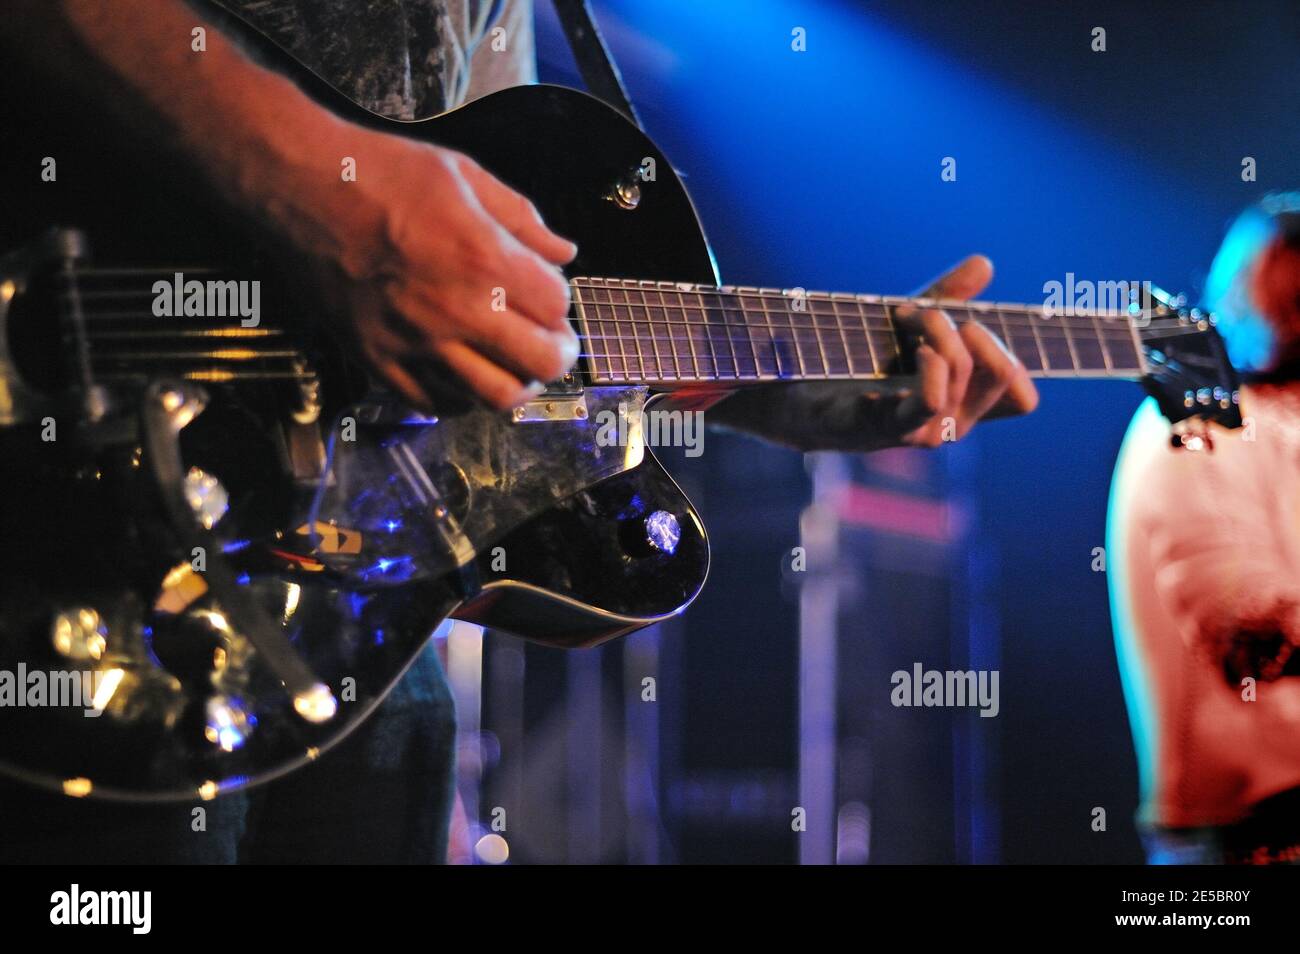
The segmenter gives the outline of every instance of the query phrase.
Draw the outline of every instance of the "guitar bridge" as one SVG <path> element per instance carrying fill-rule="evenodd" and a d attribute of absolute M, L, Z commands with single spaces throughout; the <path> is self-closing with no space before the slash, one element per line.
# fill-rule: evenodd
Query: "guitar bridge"
<path fill-rule="evenodd" d="M 585 420 L 589 414 L 582 385 L 575 372 L 570 372 L 551 384 L 537 397 L 514 409 L 512 415 L 514 423 L 553 422 Z"/>

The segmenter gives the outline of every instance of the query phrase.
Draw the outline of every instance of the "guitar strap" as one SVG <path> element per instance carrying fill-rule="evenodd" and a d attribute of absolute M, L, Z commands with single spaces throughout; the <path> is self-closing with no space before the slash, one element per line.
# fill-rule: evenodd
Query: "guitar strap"
<path fill-rule="evenodd" d="M 551 0 L 583 80 L 590 93 L 615 109 L 640 127 L 640 121 L 623 84 L 621 76 L 593 18 L 588 0 Z"/>

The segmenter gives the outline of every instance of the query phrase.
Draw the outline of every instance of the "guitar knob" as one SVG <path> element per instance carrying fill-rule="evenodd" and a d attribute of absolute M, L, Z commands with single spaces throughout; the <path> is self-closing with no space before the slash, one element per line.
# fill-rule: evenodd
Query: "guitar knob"
<path fill-rule="evenodd" d="M 108 631 L 98 612 L 90 607 L 65 608 L 54 615 L 51 631 L 53 645 L 58 653 L 68 659 L 80 662 L 100 659 L 106 651 Z"/>
<path fill-rule="evenodd" d="M 216 477 L 196 467 L 191 467 L 184 478 L 184 495 L 195 516 L 205 529 L 211 529 L 224 515 L 228 509 L 229 499 L 227 491 Z"/>
<path fill-rule="evenodd" d="M 605 197 L 627 212 L 634 210 L 639 206 L 642 194 L 639 177 L 635 172 L 619 180 Z"/>
<path fill-rule="evenodd" d="M 671 512 L 657 509 L 644 520 L 645 538 L 651 549 L 673 556 L 681 538 L 681 528 L 678 520 Z"/>
<path fill-rule="evenodd" d="M 224 752 L 232 752 L 242 747 L 247 740 L 255 724 L 240 701 L 227 695 L 217 695 L 208 700 L 205 707 L 205 720 L 204 735 L 207 740 Z"/>

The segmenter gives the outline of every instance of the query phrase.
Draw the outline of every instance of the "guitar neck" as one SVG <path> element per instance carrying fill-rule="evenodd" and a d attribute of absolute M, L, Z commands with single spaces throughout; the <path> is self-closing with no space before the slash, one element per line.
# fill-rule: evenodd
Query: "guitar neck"
<path fill-rule="evenodd" d="M 870 380 L 912 374 L 915 337 L 896 322 L 900 309 L 942 308 L 958 323 L 977 319 L 996 335 L 1034 377 L 1110 377 L 1133 380 L 1148 371 L 1138 330 L 1128 312 L 1097 310 L 1052 314 L 1042 305 L 958 301 L 582 277 L 571 280 L 573 301 L 591 379 L 596 383 L 647 383 L 663 388 L 705 382 L 739 384 L 789 380 Z"/>

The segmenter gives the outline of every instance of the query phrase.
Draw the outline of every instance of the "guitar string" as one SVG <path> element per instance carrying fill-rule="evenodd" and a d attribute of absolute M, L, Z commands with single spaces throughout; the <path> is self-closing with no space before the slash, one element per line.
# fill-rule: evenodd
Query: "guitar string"
<path fill-rule="evenodd" d="M 681 378 L 680 368 L 685 355 L 678 354 L 677 344 L 683 342 L 691 346 L 691 362 L 695 367 L 693 374 L 699 375 L 698 358 L 693 351 L 696 343 L 707 344 L 713 353 L 714 375 L 720 374 L 715 339 L 707 334 L 698 343 L 697 338 L 659 335 L 657 325 L 707 329 L 744 328 L 754 358 L 752 374 L 765 375 L 755 343 L 767 344 L 760 335 L 756 342 L 752 332 L 764 330 L 761 323 L 708 320 L 711 312 L 728 317 L 728 305 L 740 300 L 740 318 L 748 319 L 743 302 L 756 300 L 763 303 L 770 345 L 816 346 L 821 353 L 824 374 L 839 374 L 830 367 L 842 356 L 849 376 L 875 373 L 858 371 L 852 366 L 866 360 L 875 368 L 876 360 L 874 343 L 859 339 L 858 333 L 882 332 L 898 338 L 890 313 L 904 307 L 964 312 L 971 318 L 987 317 L 994 326 L 1001 324 L 1006 346 L 1014 355 L 1016 348 L 1011 333 L 1012 325 L 1018 330 L 1031 328 L 1035 337 L 1035 360 L 1050 369 L 1050 363 L 1042 345 L 1042 339 L 1054 339 L 1054 345 L 1063 341 L 1070 347 L 1071 370 L 1079 371 L 1078 347 L 1095 348 L 1106 369 L 1111 371 L 1112 360 L 1105 342 L 1118 343 L 1119 337 L 1107 338 L 1099 321 L 1107 322 L 1116 318 L 1130 319 L 1130 313 L 1107 311 L 1057 315 L 1039 314 L 1043 307 L 1014 303 L 990 303 L 916 297 L 873 296 L 875 300 L 856 297 L 834 297 L 834 293 L 810 292 L 805 299 L 815 307 L 810 313 L 788 309 L 789 295 L 760 290 L 742 291 L 738 286 L 695 286 L 693 292 L 702 299 L 699 308 L 680 301 L 676 305 L 663 300 L 665 295 L 683 296 L 692 292 L 677 285 L 671 288 L 649 287 L 617 280 L 600 285 L 574 282 L 570 285 L 576 296 L 575 305 L 607 309 L 611 315 L 581 316 L 587 322 L 614 322 L 617 331 L 619 322 L 628 321 L 635 333 L 639 322 L 649 329 L 649 339 L 655 346 L 655 364 L 664 364 L 658 352 L 658 342 L 671 342 L 672 362 L 677 371 L 674 377 Z M 1197 327 L 1186 319 L 1170 317 L 1151 318 L 1145 326 L 1136 326 L 1140 336 L 1149 339 L 1195 333 Z M 210 353 L 174 355 L 180 359 L 272 360 L 291 356 L 286 354 L 218 355 Z M 132 290 L 81 289 L 84 298 L 128 298 L 145 292 Z M 735 337 L 727 333 L 725 342 L 732 352 L 732 362 L 736 377 L 749 372 L 750 362 L 737 354 Z M 580 292 L 584 289 L 607 292 L 622 291 L 626 301 L 583 301 Z M 94 270 L 93 275 L 117 277 L 160 274 L 151 270 Z M 580 355 L 589 359 L 601 358 L 611 363 L 616 360 L 628 367 L 631 355 L 625 354 L 602 354 L 591 350 Z M 641 341 L 646 337 L 639 334 L 628 335 L 587 334 L 585 340 Z M 98 313 L 89 308 L 85 317 L 100 319 L 153 317 L 130 312 Z M 1109 325 L 1105 328 L 1131 342 L 1130 323 Z M 160 360 L 155 355 L 103 355 L 106 360 Z M 184 331 L 191 337 L 218 337 L 225 328 Z M 766 306 L 768 302 L 782 302 L 788 306 L 783 312 L 770 312 Z M 1054 319 L 1073 319 L 1076 323 L 1072 333 L 1065 320 L 1058 322 L 1059 327 L 1047 323 Z M 783 314 L 789 316 L 789 324 L 772 325 L 772 319 Z M 837 306 L 853 306 L 858 315 L 843 314 Z M 680 309 L 683 320 L 675 320 L 667 315 Z M 772 357 L 779 375 L 780 357 L 774 350 Z M 831 332 L 830 354 L 826 349 L 825 332 Z M 638 352 L 638 361 L 645 375 L 645 357 Z M 716 303 L 705 303 L 703 294 L 717 297 Z M 871 320 L 882 318 L 887 322 L 882 326 L 871 325 Z M 863 307 L 878 307 L 882 313 L 873 315 Z M 832 342 L 836 332 L 841 336 L 842 348 Z M 805 313 L 808 318 L 808 324 L 794 323 Z M 211 270 L 191 270 L 190 274 L 212 274 Z M 648 295 L 659 295 L 660 302 L 649 302 Z M 691 312 L 700 314 L 704 320 L 691 320 Z M 816 306 L 831 306 L 830 312 L 816 310 Z M 86 275 L 89 270 L 82 270 L 67 278 Z M 642 300 L 638 302 L 631 300 L 634 290 Z M 797 354 L 799 365 L 804 366 L 803 355 Z M 790 332 L 788 341 L 778 332 Z M 655 310 L 662 312 L 664 317 L 652 316 Z M 798 332 L 812 332 L 801 339 Z M 835 319 L 829 323 L 817 319 Z M 845 335 L 852 331 L 852 341 Z"/>
<path fill-rule="evenodd" d="M 744 328 L 747 333 L 740 345 L 762 343 L 826 348 L 825 332 L 831 333 L 829 347 L 834 354 L 841 352 L 863 358 L 875 352 L 876 344 L 870 339 L 873 332 L 889 336 L 893 350 L 897 351 L 899 338 L 896 329 L 879 326 L 763 326 L 759 324 L 695 322 L 672 322 L 646 318 L 585 316 L 587 324 L 600 323 L 617 325 L 625 321 L 632 325 L 633 334 L 608 334 L 601 329 L 581 335 L 585 341 L 643 341 L 671 343 L 674 360 L 686 356 L 677 354 L 680 343 L 693 350 L 695 344 L 708 344 L 711 349 L 720 343 L 734 349 L 737 337 L 728 333 L 708 335 L 709 329 Z M 1041 350 L 1044 340 L 1056 347 L 1063 343 L 1072 347 L 1100 348 L 1107 344 L 1133 344 L 1129 326 L 1110 326 L 1104 329 L 1090 324 L 1074 330 L 1043 325 L 1029 325 L 1030 333 L 1024 334 L 1025 324 L 1015 327 L 1023 336 L 1017 339 L 1009 326 L 1003 329 L 992 327 L 991 332 L 1005 331 L 1003 345 L 1013 352 L 1032 335 L 1035 350 Z M 1173 320 L 1168 325 L 1137 327 L 1138 336 L 1144 342 L 1198 333 L 1196 326 Z M 250 329 L 219 327 L 205 329 L 180 329 L 155 335 L 162 338 L 172 334 L 197 338 L 228 337 L 232 339 L 266 337 L 241 333 Z M 700 336 L 663 335 L 655 325 L 684 327 L 707 332 Z M 131 332 L 107 332 L 104 337 L 127 338 Z M 113 317 L 140 320 L 144 315 L 121 314 Z M 641 334 L 636 324 L 648 325 L 649 334 Z M 95 339 L 100 333 L 98 329 L 88 329 L 90 339 Z M 86 314 L 86 319 L 105 319 L 105 315 Z M 833 342 L 836 334 L 842 339 L 840 345 Z"/>
<path fill-rule="evenodd" d="M 613 291 L 686 295 L 715 294 L 730 300 L 781 301 L 802 300 L 818 304 L 834 304 L 877 305 L 896 308 L 901 305 L 926 308 L 1032 312 L 1046 307 L 1022 303 L 1005 303 L 939 298 L 923 295 L 889 296 L 815 290 L 805 292 L 800 296 L 791 296 L 789 290 L 767 289 L 745 286 L 688 284 L 662 287 L 657 284 L 642 284 L 640 280 L 580 276 L 569 280 L 571 290 Z M 58 277 L 71 279 L 87 276 L 121 277 L 131 275 L 156 275 L 171 278 L 178 272 L 185 274 L 218 274 L 217 269 L 171 268 L 96 268 L 76 269 L 73 273 L 59 273 Z M 1050 317 L 1088 317 L 1093 316 L 1124 317 L 1132 313 L 1126 310 L 1114 311 L 1089 309 L 1084 315 L 1063 315 Z M 668 307 L 683 307 L 679 305 L 657 305 L 650 303 L 628 302 L 633 306 Z M 591 304 L 625 304 L 617 302 L 587 302 Z M 722 308 L 721 304 L 708 307 Z"/>
<path fill-rule="evenodd" d="M 987 315 L 994 320 L 1015 322 L 1018 327 L 1051 328 L 1039 322 L 1068 320 L 1085 323 L 1095 320 L 1130 319 L 1133 313 L 1124 311 L 1096 310 L 1078 314 L 1051 315 L 1043 313 L 1044 307 L 1022 303 L 1005 303 L 904 296 L 851 296 L 847 293 L 809 292 L 804 300 L 816 305 L 852 305 L 858 308 L 858 315 L 835 312 L 803 312 L 788 308 L 790 297 L 779 292 L 739 291 L 739 286 L 698 286 L 692 289 L 643 287 L 638 285 L 606 285 L 576 284 L 577 280 L 570 280 L 571 290 L 617 291 L 659 294 L 698 295 L 708 294 L 718 296 L 718 301 L 698 306 L 686 303 L 587 301 L 576 298 L 575 304 L 612 308 L 659 309 L 674 311 L 727 314 L 727 303 L 737 301 L 783 302 L 787 307 L 781 311 L 764 311 L 763 318 L 780 316 L 836 319 L 836 325 L 795 325 L 830 330 L 845 326 L 839 321 L 859 322 L 876 318 L 891 323 L 894 319 L 888 310 L 897 310 L 899 306 L 964 312 L 972 318 Z M 753 328 L 749 322 L 680 321 L 669 319 L 632 318 L 628 316 L 616 320 L 654 321 L 661 324 Z M 152 270 L 109 270 L 114 277 L 124 274 L 162 274 Z M 1193 327 L 1175 316 L 1152 316 L 1150 322 L 1167 320 Z M 877 315 L 861 311 L 862 306 L 882 308 L 883 312 Z M 97 273 L 91 270 L 59 275 L 68 278 Z M 610 321 L 615 319 L 598 317 L 592 320 Z M 141 290 L 139 295 L 154 294 Z M 835 298 L 838 293 L 847 297 Z"/>
<path fill-rule="evenodd" d="M 829 352 L 820 330 L 833 331 L 837 329 L 799 326 L 813 335 L 801 337 L 797 334 L 798 328 L 768 328 L 766 337 L 749 335 L 746 342 L 752 351 L 756 345 L 762 345 L 764 354 L 753 354 L 752 366 L 761 374 L 764 361 L 768 358 L 779 367 L 782 358 L 775 350 L 769 357 L 767 347 L 796 348 L 796 358 L 801 365 L 805 362 L 800 352 L 805 347 L 815 347 L 822 351 L 821 362 L 825 371 L 843 361 L 849 374 L 875 372 L 860 372 L 853 366 L 867 362 L 874 368 L 876 364 L 875 345 L 855 337 L 842 340 L 842 346 L 830 343 Z M 1041 328 L 1032 348 L 1023 348 L 1024 339 L 1003 341 L 1004 346 L 1024 364 L 1050 365 L 1049 357 L 1041 346 L 1040 339 L 1051 338 L 1056 346 L 1063 342 L 1074 347 L 1068 362 L 1076 371 L 1097 363 L 1088 359 L 1101 358 L 1097 370 L 1110 369 L 1118 357 L 1120 367 L 1131 367 L 1124 360 L 1125 354 L 1114 355 L 1112 346 L 1120 341 L 1132 344 L 1126 329 L 1116 329 L 1123 337 L 1090 336 L 1085 338 L 1062 331 L 1043 334 Z M 253 347 L 254 354 L 243 355 L 194 352 L 162 356 L 136 353 L 96 354 L 106 360 L 148 360 L 179 359 L 270 360 L 297 357 L 297 352 L 262 352 Z M 717 345 L 725 343 L 730 351 L 737 343 L 731 335 L 698 338 L 651 334 L 649 341 L 671 343 L 673 364 L 679 367 L 688 355 L 678 345 L 684 343 L 691 348 L 690 363 L 698 366 L 699 358 L 694 352 L 695 344 L 708 345 L 713 357 L 705 357 L 706 364 L 713 359 L 716 368 L 721 362 L 717 359 Z M 213 328 L 204 330 L 182 329 L 149 335 L 156 338 L 174 337 L 207 340 L 229 337 L 233 340 L 256 337 L 264 341 L 280 334 L 268 328 L 263 335 L 244 335 L 240 333 L 254 329 Z M 609 341 L 644 341 L 648 336 L 598 333 L 588 333 L 581 336 L 586 342 Z M 1139 329 L 1143 338 L 1148 340 L 1183 336 L 1195 329 L 1180 325 L 1164 332 Z M 130 332 L 92 332 L 90 341 L 123 340 L 138 336 Z M 580 357 L 631 362 L 631 355 L 590 351 L 580 353 Z M 747 358 L 733 354 L 731 363 L 749 368 L 752 363 Z M 1077 360 L 1080 346 L 1089 349 L 1083 360 Z M 748 331 L 763 331 L 762 326 L 744 325 Z M 717 328 L 714 324 L 694 324 L 690 327 Z M 874 328 L 873 330 L 894 335 L 888 328 Z M 657 355 L 654 363 L 664 365 L 663 357 Z M 892 347 L 897 356 L 899 351 L 896 340 Z M 1060 348 L 1054 347 L 1053 352 L 1060 358 Z M 594 321 L 611 321 L 615 319 L 598 318 Z M 791 331 L 789 338 L 779 332 Z M 1021 355 L 1019 351 L 1028 351 L 1029 357 Z M 644 356 L 637 360 L 644 367 Z"/>
<path fill-rule="evenodd" d="M 837 318 L 837 323 L 781 324 L 768 327 L 760 321 L 748 322 L 671 319 L 627 312 L 623 314 L 583 316 L 588 322 L 641 324 L 650 325 L 652 334 L 660 326 L 710 329 L 741 328 L 748 330 L 808 331 L 820 334 L 826 332 L 877 332 L 898 333 L 894 324 L 863 325 L 863 320 L 889 318 L 884 315 L 845 315 L 817 314 L 818 318 Z M 1063 338 L 1096 333 L 1098 329 L 1092 325 L 1093 320 L 1109 321 L 1126 316 L 1114 312 L 1068 316 L 1033 316 L 1000 315 L 997 319 L 981 323 L 997 332 L 999 323 L 1020 330 L 1029 329 Z M 1126 335 L 1130 327 L 1136 327 L 1140 335 L 1165 329 L 1193 334 L 1200 330 L 1195 323 L 1171 317 L 1154 318 L 1142 325 L 1115 322 L 1100 329 Z M 82 308 L 87 320 L 110 321 L 151 320 L 161 316 L 141 311 L 98 311 Z M 705 309 L 676 305 L 637 305 L 630 306 L 636 308 L 712 312 L 725 310 L 712 307 Z M 577 302 L 580 306 L 629 307 L 621 303 L 611 306 L 607 303 Z M 973 319 L 984 313 L 979 310 L 947 307 L 943 311 L 969 310 Z M 1078 323 L 1068 327 L 1059 320 L 1067 317 Z M 216 320 L 208 316 L 188 316 L 206 320 Z M 781 316 L 772 314 L 764 317 L 776 318 Z"/>
<path fill-rule="evenodd" d="M 662 309 L 669 312 L 698 313 L 746 314 L 743 308 L 727 308 L 731 300 L 756 300 L 763 303 L 779 302 L 786 306 L 778 311 L 763 310 L 763 317 L 818 318 L 843 318 L 850 321 L 877 318 L 890 322 L 894 319 L 888 312 L 897 310 L 900 305 L 913 305 L 920 309 L 964 312 L 972 317 L 983 316 L 1035 325 L 1040 321 L 1067 320 L 1085 322 L 1098 318 L 1102 320 L 1132 319 L 1132 312 L 1103 309 L 1058 315 L 1044 314 L 1044 305 L 923 298 L 841 299 L 821 298 L 809 299 L 813 305 L 832 305 L 832 311 L 809 311 L 789 307 L 790 299 L 780 295 L 737 294 L 711 286 L 689 294 L 709 294 L 718 296 L 718 302 L 696 305 L 683 302 L 616 302 L 575 298 L 575 303 L 601 308 Z M 81 289 L 81 295 L 88 300 L 154 295 L 153 290 L 99 290 Z M 1178 321 L 1181 325 L 1191 323 L 1173 315 L 1151 316 L 1148 321 Z M 854 305 L 858 315 L 849 315 L 833 309 L 833 305 Z M 746 322 L 707 322 L 707 324 L 749 326 Z M 688 294 L 688 292 L 662 292 L 654 289 L 654 294 Z M 668 320 L 669 324 L 699 324 L 699 322 L 684 322 Z M 862 311 L 863 307 L 882 309 L 877 313 Z M 573 286 L 573 290 L 593 289 L 593 286 Z"/>
<path fill-rule="evenodd" d="M 1042 307 L 1021 303 L 994 303 L 978 301 L 938 300 L 918 298 L 881 301 L 838 299 L 833 303 L 859 308 L 857 316 L 836 311 L 801 311 L 788 308 L 779 312 L 764 310 L 763 317 L 807 318 L 810 323 L 818 318 L 854 321 L 877 319 L 893 320 L 886 310 L 896 310 L 899 304 L 927 303 L 920 310 L 963 311 L 973 317 L 987 315 L 990 319 L 1011 320 L 1026 326 L 1046 327 L 1039 322 L 1068 320 L 1083 323 L 1098 319 L 1106 321 L 1117 319 L 1132 320 L 1131 312 L 1102 310 L 1089 311 L 1079 314 L 1045 314 Z M 575 298 L 575 305 L 615 309 L 655 309 L 684 312 L 734 314 L 736 309 L 728 309 L 723 296 L 730 294 L 713 289 L 709 292 L 720 296 L 719 303 L 700 305 L 681 303 L 588 301 Z M 748 322 L 685 321 L 640 317 L 621 317 L 617 320 L 653 320 L 660 323 L 677 324 L 752 327 Z M 153 295 L 152 291 L 136 290 L 129 292 L 98 292 L 82 289 L 82 299 L 93 300 L 100 296 L 116 298 Z M 1171 315 L 1150 316 L 1148 324 L 1165 321 L 1192 326 L 1192 321 Z M 101 312 L 95 317 L 151 317 L 144 312 Z M 777 296 L 749 296 L 765 302 L 770 300 L 788 303 L 789 299 Z M 861 306 L 881 308 L 881 313 L 863 312 Z M 833 304 L 830 299 L 817 299 L 814 304 Z M 835 326 L 823 324 L 814 326 L 829 329 Z M 795 327 L 815 327 L 810 324 Z"/>
<path fill-rule="evenodd" d="M 888 335 L 896 351 L 899 336 L 892 328 L 785 326 L 768 328 L 761 325 L 739 325 L 727 326 L 705 323 L 691 323 L 684 328 L 721 331 L 725 327 L 739 327 L 751 332 L 740 344 L 767 344 L 801 347 L 827 347 L 834 353 L 869 354 L 877 345 L 861 336 L 864 331 Z M 284 333 L 276 329 L 267 329 L 261 334 L 249 334 L 260 329 L 219 326 L 206 329 L 111 331 L 92 329 L 87 333 L 90 341 L 129 340 L 140 338 L 176 338 L 196 340 L 225 339 L 233 342 L 244 340 L 252 347 L 271 338 L 284 337 Z M 611 334 L 599 331 L 578 334 L 583 341 L 620 341 L 672 343 L 675 356 L 679 345 L 725 344 L 729 347 L 737 342 L 737 337 L 726 334 L 687 336 L 659 334 L 657 328 L 651 327 L 648 334 Z M 1133 343 L 1127 328 L 1114 327 L 1103 330 L 1113 332 L 1110 336 L 1098 334 L 1096 328 L 1086 328 L 1072 332 L 1049 328 L 1038 328 L 1038 339 L 1049 339 L 1055 344 L 1063 343 L 1092 348 L 1108 343 Z M 1199 333 L 1195 326 L 1179 325 L 1166 328 L 1138 328 L 1141 341 L 1169 339 Z M 664 322 L 641 319 L 587 318 L 588 323 L 668 324 Z M 1011 348 L 1029 339 L 1007 335 L 1003 344 Z M 834 334 L 843 331 L 849 340 L 835 341 Z M 140 315 L 115 316 L 130 320 L 144 320 Z M 997 337 L 998 327 L 988 329 Z M 88 319 L 106 317 L 87 315 Z M 833 333 L 828 340 L 824 332 Z"/>
<path fill-rule="evenodd" d="M 1089 312 L 1081 315 L 1047 315 L 1041 307 L 1019 303 L 969 302 L 949 299 L 909 298 L 810 297 L 827 293 L 810 293 L 809 301 L 816 305 L 831 305 L 831 311 L 796 312 L 786 309 L 790 324 L 771 323 L 783 313 L 767 311 L 767 301 L 789 302 L 788 296 L 758 292 L 739 292 L 728 286 L 699 286 L 694 294 L 716 296 L 716 303 L 697 306 L 646 301 L 646 293 L 688 295 L 682 288 L 665 289 L 618 285 L 604 287 L 596 290 L 622 290 L 627 302 L 588 302 L 575 295 L 575 306 L 603 306 L 613 312 L 609 317 L 580 315 L 587 323 L 606 322 L 629 322 L 635 332 L 638 322 L 649 327 L 649 340 L 655 344 L 655 365 L 664 365 L 657 346 L 659 342 L 674 342 L 671 351 L 675 373 L 667 374 L 662 366 L 647 372 L 644 357 L 638 349 L 639 373 L 631 371 L 631 355 L 590 351 L 579 355 L 590 360 L 602 359 L 607 362 L 606 375 L 593 368 L 593 377 L 671 381 L 700 380 L 706 373 L 715 380 L 759 380 L 765 377 L 783 380 L 802 378 L 865 380 L 881 377 L 870 332 L 885 333 L 894 338 L 895 361 L 904 358 L 897 348 L 897 332 L 890 313 L 901 305 L 964 312 L 971 318 L 989 317 L 992 325 L 1002 324 L 1008 350 L 1017 354 L 1011 330 L 1033 329 L 1034 347 L 1029 350 L 1037 366 L 1026 366 L 1029 373 L 1068 376 L 1091 370 L 1118 377 L 1142 371 L 1140 367 L 1113 366 L 1103 342 L 1131 341 L 1131 313 L 1108 311 Z M 224 360 L 266 363 L 298 356 L 294 354 L 219 355 L 202 352 L 176 355 L 96 354 L 97 361 L 144 361 L 171 358 L 183 360 Z M 185 374 L 209 379 L 234 380 L 238 379 L 303 380 L 313 377 L 309 372 L 210 368 L 191 370 Z M 656 325 L 708 329 L 745 328 L 749 345 L 754 356 L 753 364 L 737 353 L 735 337 L 727 333 L 722 340 L 706 334 L 702 342 L 696 338 L 659 335 Z M 1180 336 L 1199 331 L 1195 323 L 1184 317 L 1161 315 L 1136 328 L 1143 340 Z M 752 338 L 752 332 L 765 330 L 761 322 L 709 321 L 709 314 L 728 315 L 728 305 L 737 300 L 760 300 L 764 305 L 762 317 L 767 323 L 768 341 Z M 773 350 L 774 371 L 765 370 L 755 344 L 795 346 L 800 370 L 799 375 L 783 375 L 778 354 Z M 1041 341 L 1052 338 L 1054 345 L 1064 341 L 1071 346 L 1068 368 L 1053 369 Z M 210 338 L 250 329 L 215 328 L 182 330 L 158 335 Z M 1077 345 L 1095 346 L 1106 367 L 1079 367 Z M 822 369 L 809 372 L 798 349 L 801 345 L 816 346 L 821 353 Z M 87 318 L 147 319 L 156 317 L 150 313 L 97 313 L 85 308 Z M 585 340 L 629 340 L 639 342 L 646 339 L 640 335 L 587 334 Z M 704 358 L 706 366 L 712 361 L 712 371 L 701 372 L 694 344 L 707 344 L 713 356 Z M 839 333 L 844 346 L 841 350 L 832 343 L 830 356 L 826 351 L 822 332 Z M 684 342 L 691 346 L 690 362 L 694 367 L 681 374 L 686 355 L 678 353 L 677 342 Z M 1098 322 L 1117 318 L 1127 319 L 1124 325 L 1110 324 L 1104 328 L 1124 338 L 1107 338 Z M 727 375 L 726 354 L 719 358 L 716 345 L 724 341 L 731 353 L 732 374 Z M 103 297 L 129 297 L 145 293 L 138 291 L 103 291 Z M 652 317 L 648 312 L 637 318 L 633 312 L 642 309 L 661 310 L 665 318 Z M 124 376 L 131 377 L 133 372 L 99 372 L 105 380 Z M 843 314 L 834 307 L 853 305 L 858 315 Z M 871 364 L 873 371 L 858 371 L 853 365 L 864 361 Z M 667 318 L 667 312 L 681 310 L 684 321 Z M 846 370 L 840 371 L 832 367 L 842 353 Z M 1065 321 L 1049 324 L 1054 319 L 1074 319 L 1073 334 Z M 643 301 L 633 302 L 628 292 L 636 290 Z M 796 317 L 807 314 L 808 324 L 795 324 Z M 799 338 L 798 331 L 812 332 L 812 340 Z M 703 315 L 703 320 L 689 320 L 691 311 Z M 741 319 L 750 319 L 742 303 L 739 312 Z M 112 273 L 116 277 L 141 271 L 127 270 Z M 864 310 L 864 306 L 882 309 L 878 315 Z M 573 285 L 573 290 L 597 288 L 591 285 Z M 128 337 L 131 333 L 107 333 L 112 337 Z M 884 318 L 885 325 L 872 325 L 871 320 Z M 834 318 L 834 323 L 819 323 L 818 319 Z M 190 270 L 190 274 L 208 274 L 212 272 Z M 614 367 L 614 361 L 623 365 L 622 372 Z M 868 340 L 864 341 L 856 335 L 864 332 Z M 790 339 L 777 335 L 789 331 Z M 94 290 L 85 292 L 90 297 L 96 297 Z M 280 334 L 276 329 L 266 329 L 271 334 Z M 852 342 L 844 333 L 853 332 Z"/>

